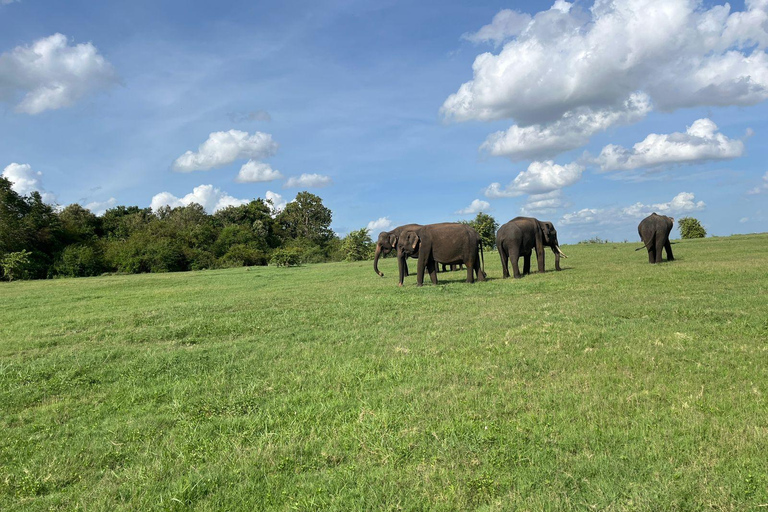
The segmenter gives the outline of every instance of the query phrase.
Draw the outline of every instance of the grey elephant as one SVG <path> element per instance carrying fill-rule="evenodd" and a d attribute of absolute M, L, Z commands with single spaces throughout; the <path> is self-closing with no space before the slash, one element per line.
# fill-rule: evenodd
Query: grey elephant
<path fill-rule="evenodd" d="M 476 274 L 479 281 L 484 281 L 486 277 L 482 251 L 482 241 L 477 231 L 466 225 L 458 223 L 442 223 L 422 226 L 418 228 L 401 232 L 396 245 L 398 260 L 404 262 L 409 257 L 418 256 L 417 273 L 417 286 L 422 286 L 425 270 L 429 275 L 433 284 L 437 284 L 437 268 L 438 262 L 451 265 L 464 264 L 467 269 L 467 282 L 474 283 Z M 400 265 L 399 286 L 402 286 L 405 275 L 403 271 L 404 265 Z"/>
<path fill-rule="evenodd" d="M 660 215 L 654 212 L 639 223 L 638 228 L 639 235 L 644 246 L 637 249 L 647 248 L 649 263 L 658 263 L 662 262 L 662 250 L 666 251 L 667 261 L 673 261 L 674 259 L 669 238 L 670 233 L 674 225 L 674 218 L 668 216 Z"/>
<path fill-rule="evenodd" d="M 550 247 L 555 256 L 555 270 L 560 271 L 560 257 L 568 258 L 560 249 L 555 228 L 551 222 L 538 220 L 534 218 L 522 217 L 516 217 L 499 228 L 496 237 L 496 244 L 500 255 L 504 279 L 510 277 L 508 264 L 511 258 L 514 278 L 520 278 L 526 274 L 530 274 L 531 255 L 534 248 L 536 252 L 539 273 L 545 272 L 544 247 Z M 519 269 L 519 259 L 521 255 L 524 259 L 524 266 L 522 275 Z"/>
<path fill-rule="evenodd" d="M 378 270 L 378 262 L 381 255 L 385 255 L 392 251 L 396 246 L 398 238 L 403 231 L 421 228 L 422 226 L 418 224 L 409 224 L 397 227 L 390 231 L 382 232 L 378 235 L 374 259 L 374 271 L 383 278 L 384 274 Z M 398 257 L 398 265 L 400 273 L 404 273 L 407 277 L 409 274 L 406 260 L 401 261 Z M 417 258 L 419 253 L 411 257 Z"/>

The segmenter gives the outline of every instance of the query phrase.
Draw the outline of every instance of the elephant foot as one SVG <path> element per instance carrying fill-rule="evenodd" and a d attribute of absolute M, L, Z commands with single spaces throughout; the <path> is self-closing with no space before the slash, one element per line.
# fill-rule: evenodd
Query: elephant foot
<path fill-rule="evenodd" d="M 398 283 L 398 287 L 402 287 L 403 285 L 403 283 Z"/>
<path fill-rule="evenodd" d="M 520 279 L 523 277 L 520 275 L 516 275 L 515 274 L 514 279 Z"/>

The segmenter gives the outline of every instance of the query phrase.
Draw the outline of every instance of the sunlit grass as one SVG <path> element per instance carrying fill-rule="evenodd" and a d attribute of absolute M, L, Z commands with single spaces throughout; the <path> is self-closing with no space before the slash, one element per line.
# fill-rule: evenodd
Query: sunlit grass
<path fill-rule="evenodd" d="M 768 498 L 768 234 L 684 241 L 673 247 L 677 262 L 650 265 L 634 243 L 565 246 L 564 270 L 502 281 L 498 255 L 486 253 L 487 282 L 467 285 L 464 271 L 439 275 L 442 285 L 417 288 L 413 275 L 398 289 L 394 259 L 383 260 L 384 279 L 375 276 L 370 262 L 314 265 L 288 269 L 262 268 L 12 283 L 0 285 L 0 509 L 5 510 L 188 510 L 468 510 L 592 510 L 762 510 Z"/>

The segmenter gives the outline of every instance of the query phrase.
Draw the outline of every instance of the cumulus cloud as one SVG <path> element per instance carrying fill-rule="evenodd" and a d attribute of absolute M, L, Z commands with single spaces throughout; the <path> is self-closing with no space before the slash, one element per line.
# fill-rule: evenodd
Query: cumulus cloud
<path fill-rule="evenodd" d="M 252 136 L 242 131 L 233 129 L 225 132 L 221 131 L 211 133 L 206 141 L 200 145 L 197 152 L 188 151 L 174 161 L 173 170 L 180 172 L 189 172 L 199 170 L 208 170 L 226 165 L 238 160 L 246 158 L 256 160 L 274 155 L 279 145 L 272 140 L 271 134 L 256 131 Z"/>
<path fill-rule="evenodd" d="M 500 183 L 493 183 L 485 189 L 484 194 L 490 198 L 515 197 L 525 194 L 544 194 L 576 183 L 581 177 L 584 167 L 576 163 L 572 163 L 561 166 L 550 160 L 541 162 L 532 162 L 526 171 L 521 172 L 503 190 Z"/>
<path fill-rule="evenodd" d="M 763 193 L 768 192 L 768 171 L 762 176 L 762 183 L 756 187 L 748 191 L 748 194 L 753 195 L 759 194 Z"/>
<path fill-rule="evenodd" d="M 20 99 L 15 108 L 17 112 L 33 115 L 46 111 L 70 106 L 83 97 L 95 91 L 106 89 L 118 83 L 119 79 L 111 64 L 101 55 L 92 43 L 70 45 L 65 35 L 57 33 L 48 37 L 37 40 L 29 46 L 19 46 L 0 55 L 0 101 L 15 103 Z"/>
<path fill-rule="evenodd" d="M 474 199 L 468 207 L 459 210 L 454 213 L 461 215 L 471 215 L 476 214 L 482 212 L 486 212 L 490 210 L 490 203 L 486 201 L 478 199 Z"/>
<path fill-rule="evenodd" d="M 155 211 L 164 206 L 169 206 L 173 208 L 181 206 L 186 206 L 192 203 L 200 204 L 209 213 L 213 213 L 229 206 L 237 206 L 249 203 L 249 200 L 235 198 L 217 188 L 212 185 L 201 185 L 194 188 L 192 192 L 180 198 L 168 192 L 162 192 L 153 196 L 150 207 Z"/>
<path fill-rule="evenodd" d="M 2 176 L 10 181 L 12 190 L 25 197 L 35 191 L 39 192 L 44 202 L 51 203 L 55 201 L 55 196 L 44 189 L 41 182 L 42 172 L 32 170 L 31 166 L 27 164 L 10 163 L 2 172 Z"/>
<path fill-rule="evenodd" d="M 266 199 L 272 202 L 273 208 L 273 213 L 276 214 L 283 210 L 288 203 L 288 202 L 282 195 L 268 190 L 265 195 Z"/>
<path fill-rule="evenodd" d="M 373 234 L 377 234 L 382 231 L 388 231 L 392 229 L 393 225 L 392 221 L 387 217 L 381 217 L 377 219 L 368 223 L 367 226 L 369 233 Z"/>
<path fill-rule="evenodd" d="M 464 33 L 461 38 L 476 43 L 492 43 L 496 46 L 500 45 L 503 41 L 522 33 L 532 20 L 530 15 L 508 9 L 504 9 L 495 15 L 491 23 L 482 27 L 475 33 Z"/>
<path fill-rule="evenodd" d="M 645 93 L 634 93 L 618 108 L 607 108 L 595 110 L 588 107 L 582 107 L 565 113 L 560 120 L 547 124 L 536 124 L 524 127 L 514 125 L 505 131 L 500 131 L 490 135 L 479 148 L 494 156 L 504 156 L 514 161 L 554 156 L 560 153 L 583 146 L 589 142 L 591 136 L 614 125 L 634 123 L 644 118 L 651 109 L 650 98 Z"/>
<path fill-rule="evenodd" d="M 250 160 L 242 166 L 235 181 L 243 183 L 262 182 L 267 182 L 283 178 L 283 175 L 278 171 L 273 169 L 269 164 L 252 160 Z"/>
<path fill-rule="evenodd" d="M 669 164 L 690 163 L 711 160 L 730 159 L 740 157 L 744 151 L 744 143 L 740 140 L 730 139 L 717 131 L 717 125 L 708 118 L 695 120 L 685 133 L 657 134 L 650 134 L 642 141 L 635 144 L 631 150 L 612 144 L 605 146 L 595 161 L 603 172 L 630 170 L 641 168 L 655 167 Z"/>
<path fill-rule="evenodd" d="M 551 192 L 543 194 L 538 194 L 529 196 L 527 202 L 521 209 L 521 213 L 525 215 L 550 214 L 566 206 L 561 190 L 555 190 Z"/>
<path fill-rule="evenodd" d="M 648 205 L 639 202 L 623 208 L 606 208 L 602 209 L 588 208 L 563 215 L 561 223 L 565 225 L 584 225 L 591 224 L 595 225 L 620 224 L 632 221 L 638 221 L 654 212 L 661 214 L 673 216 L 703 210 L 707 205 L 702 201 L 696 201 L 693 193 L 681 192 L 668 202 Z"/>
<path fill-rule="evenodd" d="M 297 177 L 290 177 L 284 185 L 285 188 L 312 188 L 310 187 L 321 188 L 329 185 L 333 182 L 330 177 L 318 174 L 302 174 Z"/>
<path fill-rule="evenodd" d="M 503 20 L 524 19 L 525 15 L 504 13 L 471 37 L 475 40 L 507 41 L 497 54 L 486 52 L 477 56 L 473 65 L 473 77 L 445 100 L 440 112 L 446 119 L 456 121 L 514 119 L 518 126 L 496 150 L 502 154 L 521 153 L 521 139 L 531 139 L 532 146 L 542 145 L 551 151 L 559 147 L 571 147 L 590 133 L 590 125 L 602 130 L 610 122 L 583 125 L 567 120 L 590 112 L 615 112 L 615 122 L 629 122 L 637 117 L 629 113 L 625 104 L 633 94 L 645 93 L 655 107 L 665 111 L 697 106 L 753 105 L 768 98 L 768 3 L 764 0 L 747 0 L 745 11 L 732 13 L 728 4 L 707 8 L 703 2 L 692 0 L 667 0 L 661 3 L 644 0 L 597 0 L 588 8 L 558 0 L 551 9 L 537 13 L 523 29 L 513 22 L 508 30 Z M 541 125 L 530 132 L 518 133 L 520 128 Z M 498 135 L 488 142 L 491 147 L 503 137 Z M 543 142 L 553 138 L 557 134 L 550 147 Z"/>
<path fill-rule="evenodd" d="M 106 201 L 100 202 L 92 202 L 85 205 L 85 208 L 89 210 L 96 215 L 99 216 L 103 215 L 107 210 L 115 206 L 117 202 L 115 198 L 112 197 Z"/>

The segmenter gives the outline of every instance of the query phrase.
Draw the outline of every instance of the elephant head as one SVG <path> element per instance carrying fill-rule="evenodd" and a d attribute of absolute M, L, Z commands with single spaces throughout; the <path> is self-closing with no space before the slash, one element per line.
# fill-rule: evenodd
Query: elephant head
<path fill-rule="evenodd" d="M 419 246 L 421 241 L 419 235 L 414 231 L 408 231 L 401 234 L 397 244 L 397 251 L 398 257 L 408 257 L 418 253 L 419 251 Z"/>
<path fill-rule="evenodd" d="M 374 264 L 374 270 L 379 276 L 383 277 L 383 273 L 378 270 L 378 260 L 382 254 L 386 255 L 396 247 L 398 237 L 392 232 L 381 232 L 378 237 L 375 253 Z"/>
<path fill-rule="evenodd" d="M 560 248 L 557 236 L 557 232 L 553 224 L 548 221 L 540 221 L 539 224 L 544 240 L 544 245 L 549 246 L 555 255 L 556 270 L 560 270 L 560 257 L 567 258 Z"/>

